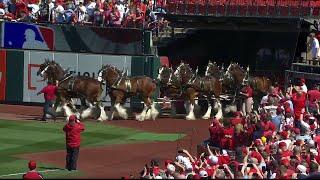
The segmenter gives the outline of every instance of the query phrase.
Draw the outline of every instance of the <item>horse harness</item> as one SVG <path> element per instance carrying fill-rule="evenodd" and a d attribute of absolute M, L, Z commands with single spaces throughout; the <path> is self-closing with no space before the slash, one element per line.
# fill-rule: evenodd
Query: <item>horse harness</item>
<path fill-rule="evenodd" d="M 131 92 L 132 88 L 132 86 L 130 78 L 125 77 L 121 76 L 118 77 L 118 78 L 111 87 L 113 89 L 120 90 L 122 90 L 118 88 L 123 78 L 125 82 L 124 81 L 125 85 L 126 93 L 127 93 Z"/>

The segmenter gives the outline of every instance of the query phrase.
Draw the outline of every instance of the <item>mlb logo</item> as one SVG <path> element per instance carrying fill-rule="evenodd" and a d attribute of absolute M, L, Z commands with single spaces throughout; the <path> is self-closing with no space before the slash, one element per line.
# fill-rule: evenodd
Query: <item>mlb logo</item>
<path fill-rule="evenodd" d="M 54 42 L 54 30 L 48 27 L 40 26 L 32 24 L 18 23 L 4 22 L 6 23 L 2 23 L 2 41 L 2 47 L 5 48 L 23 49 L 46 50 L 54 50 L 55 45 Z"/>

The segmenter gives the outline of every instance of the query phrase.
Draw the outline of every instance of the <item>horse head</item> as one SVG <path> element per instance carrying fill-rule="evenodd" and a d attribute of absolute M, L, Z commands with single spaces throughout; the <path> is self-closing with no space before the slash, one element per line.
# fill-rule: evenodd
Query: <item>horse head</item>
<path fill-rule="evenodd" d="M 217 78 L 221 76 L 221 72 L 219 67 L 216 62 L 213 62 L 213 64 L 210 60 L 209 62 L 206 69 L 205 76 L 213 76 Z"/>
<path fill-rule="evenodd" d="M 113 66 L 109 65 L 103 65 L 101 69 L 99 70 L 98 75 L 98 81 L 102 82 L 105 81 L 108 85 L 112 85 L 117 79 L 123 75 L 127 71 L 123 70 L 122 72 L 117 68 Z"/>
<path fill-rule="evenodd" d="M 163 66 L 159 68 L 158 71 L 158 75 L 157 79 L 163 84 L 169 84 L 170 80 L 172 80 L 172 77 L 173 69 L 165 66 Z"/>

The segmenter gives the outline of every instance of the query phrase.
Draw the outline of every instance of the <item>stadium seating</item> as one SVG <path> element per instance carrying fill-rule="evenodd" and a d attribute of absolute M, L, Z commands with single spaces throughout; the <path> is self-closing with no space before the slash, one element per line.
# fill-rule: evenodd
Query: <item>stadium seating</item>
<path fill-rule="evenodd" d="M 264 16 L 281 17 L 308 17 L 312 16 L 316 18 L 320 17 L 320 0 L 182 0 L 168 0 L 167 3 L 166 8 L 169 13 L 180 14 L 199 15 L 222 16 L 259 16 L 266 17 Z"/>

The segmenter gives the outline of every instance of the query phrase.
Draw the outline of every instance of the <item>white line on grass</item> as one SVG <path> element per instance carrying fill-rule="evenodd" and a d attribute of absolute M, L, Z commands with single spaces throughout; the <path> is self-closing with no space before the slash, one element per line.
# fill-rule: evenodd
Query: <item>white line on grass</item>
<path fill-rule="evenodd" d="M 63 170 L 65 169 L 47 169 L 49 170 L 36 171 L 40 173 L 47 172 L 53 172 Z M 22 175 L 26 173 L 27 172 L 22 172 L 24 173 L 17 173 L 2 175 L 0 175 L 0 177 L 5 177 L 18 175 Z"/>

